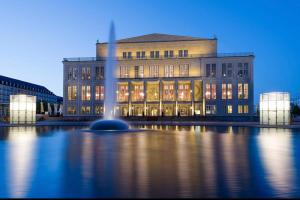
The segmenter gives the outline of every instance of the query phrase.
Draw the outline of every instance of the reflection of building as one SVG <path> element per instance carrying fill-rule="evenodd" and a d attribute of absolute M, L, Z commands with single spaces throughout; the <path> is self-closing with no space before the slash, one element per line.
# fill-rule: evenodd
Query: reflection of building
<path fill-rule="evenodd" d="M 47 107 L 44 105 L 48 105 L 49 102 L 54 108 L 55 104 L 59 105 L 62 105 L 62 97 L 58 97 L 52 92 L 43 86 L 38 85 L 18 80 L 3 76 L 0 76 L 0 118 L 9 116 L 9 107 L 10 95 L 21 94 L 36 96 L 37 104 L 37 113 L 41 113 L 41 107 Z M 40 105 L 43 104 L 43 106 Z M 58 107 L 60 106 L 55 106 Z"/>
<path fill-rule="evenodd" d="M 253 54 L 249 53 L 231 54 L 217 54 L 217 38 L 209 39 L 161 34 L 151 34 L 142 36 L 119 40 L 117 42 L 117 55 L 118 65 L 115 72 L 118 79 L 117 104 L 116 111 L 123 116 L 180 116 L 203 115 L 228 116 L 248 116 L 253 114 Z M 65 58 L 63 62 L 64 66 L 64 110 L 65 116 L 95 116 L 103 114 L 104 85 L 103 85 L 105 58 L 107 54 L 107 43 L 96 43 L 96 57 L 90 58 Z"/>

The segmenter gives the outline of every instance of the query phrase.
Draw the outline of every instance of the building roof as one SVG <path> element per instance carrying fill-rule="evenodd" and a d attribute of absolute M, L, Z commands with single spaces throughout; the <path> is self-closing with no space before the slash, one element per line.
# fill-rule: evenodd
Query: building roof
<path fill-rule="evenodd" d="M 186 41 L 205 40 L 212 40 L 208 38 L 202 38 L 187 36 L 182 36 L 166 34 L 152 33 L 154 34 L 150 34 L 134 37 L 117 40 L 117 43 L 136 43 L 155 42 L 164 42 L 181 41 Z"/>
<path fill-rule="evenodd" d="M 45 87 L 43 86 L 31 83 L 19 80 L 4 76 L 0 75 L 0 84 L 5 85 L 12 86 L 10 87 L 15 87 L 26 90 L 31 90 L 37 92 L 43 93 L 56 96 L 56 95 Z"/>

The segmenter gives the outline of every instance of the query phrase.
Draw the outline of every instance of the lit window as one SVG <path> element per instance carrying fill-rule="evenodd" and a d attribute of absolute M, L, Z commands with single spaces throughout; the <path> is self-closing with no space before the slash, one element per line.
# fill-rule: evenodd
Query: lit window
<path fill-rule="evenodd" d="M 227 105 L 227 112 L 228 114 L 232 114 L 232 105 Z"/>
<path fill-rule="evenodd" d="M 243 88 L 241 83 L 238 83 L 238 99 L 242 99 L 243 97 Z"/>
<path fill-rule="evenodd" d="M 208 101 L 211 97 L 211 95 L 210 84 L 206 84 L 206 91 L 205 96 Z"/>
<path fill-rule="evenodd" d="M 142 83 L 132 83 L 132 89 L 131 93 L 132 91 L 131 97 L 132 101 L 143 101 L 144 99 L 144 84 Z"/>
<path fill-rule="evenodd" d="M 134 71 L 135 69 L 135 78 L 142 78 L 144 75 L 144 66 L 135 66 Z"/>
<path fill-rule="evenodd" d="M 91 96 L 91 93 L 90 86 L 82 86 L 81 98 L 83 101 L 87 101 L 90 100 Z"/>
<path fill-rule="evenodd" d="M 178 100 L 181 101 L 191 101 L 191 91 L 190 82 L 179 82 L 178 85 Z"/>
<path fill-rule="evenodd" d="M 248 107 L 248 105 L 244 105 L 244 113 L 248 113 L 249 112 Z"/>
<path fill-rule="evenodd" d="M 82 80 L 90 80 L 91 78 L 91 68 L 89 67 L 82 67 Z"/>
<path fill-rule="evenodd" d="M 216 84 L 212 84 L 211 86 L 212 92 L 211 90 L 212 95 L 212 99 L 216 99 Z"/>
<path fill-rule="evenodd" d="M 248 99 L 248 85 L 246 82 L 244 85 L 244 99 Z"/>
<path fill-rule="evenodd" d="M 90 108 L 92 107 L 88 106 L 82 106 L 81 109 L 81 114 L 90 114 L 91 109 Z"/>
<path fill-rule="evenodd" d="M 117 100 L 119 102 L 123 102 L 128 101 L 128 95 L 129 97 L 128 88 L 128 83 L 119 83 L 118 85 Z"/>
<path fill-rule="evenodd" d="M 159 66 L 157 65 L 153 65 L 155 66 L 149 66 L 149 69 L 150 77 L 159 77 Z"/>
<path fill-rule="evenodd" d="M 180 65 L 179 68 L 179 74 L 181 77 L 188 76 L 189 76 L 189 65 L 187 64 L 182 64 L 184 65 Z"/>
<path fill-rule="evenodd" d="M 96 86 L 95 89 L 95 100 L 103 100 L 104 98 L 104 86 Z"/>
<path fill-rule="evenodd" d="M 243 112 L 243 106 L 242 105 L 238 105 L 238 114 L 242 114 Z"/>
<path fill-rule="evenodd" d="M 76 107 L 74 106 L 68 106 L 67 109 L 67 113 L 70 114 L 76 114 Z"/>
<path fill-rule="evenodd" d="M 165 68 L 165 77 L 174 77 L 174 66 L 172 65 L 166 65 Z"/>
<path fill-rule="evenodd" d="M 222 84 L 222 99 L 226 99 L 226 84 Z"/>
<path fill-rule="evenodd" d="M 76 100 L 77 92 L 77 87 L 75 86 L 68 86 L 68 100 Z"/>
<path fill-rule="evenodd" d="M 102 115 L 103 115 L 103 106 L 98 105 L 96 106 L 95 107 L 95 114 Z"/>
<path fill-rule="evenodd" d="M 164 82 L 163 85 L 163 100 L 166 101 L 174 101 L 175 99 L 175 93 L 174 86 L 174 82 Z"/>
<path fill-rule="evenodd" d="M 120 66 L 120 78 L 128 78 L 129 76 L 129 67 L 127 66 Z"/>

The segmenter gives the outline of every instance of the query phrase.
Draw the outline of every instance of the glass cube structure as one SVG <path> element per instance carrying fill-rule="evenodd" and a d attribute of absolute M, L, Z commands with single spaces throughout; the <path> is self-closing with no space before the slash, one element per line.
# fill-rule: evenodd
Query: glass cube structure
<path fill-rule="evenodd" d="M 288 125 L 290 122 L 290 97 L 289 93 L 283 92 L 271 92 L 269 93 L 264 93 L 260 95 L 260 122 L 261 124 L 270 125 Z"/>
<path fill-rule="evenodd" d="M 31 124 L 35 123 L 36 119 L 36 98 L 37 97 L 29 95 L 20 94 L 16 95 L 10 95 L 10 123 L 13 124 Z"/>

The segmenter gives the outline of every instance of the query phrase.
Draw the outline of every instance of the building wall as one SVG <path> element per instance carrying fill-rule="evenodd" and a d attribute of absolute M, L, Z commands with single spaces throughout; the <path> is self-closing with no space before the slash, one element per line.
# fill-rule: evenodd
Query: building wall
<path fill-rule="evenodd" d="M 147 97 L 147 87 L 146 83 L 149 81 L 159 81 L 160 85 L 160 94 L 162 94 L 162 81 L 173 81 L 176 83 L 183 81 L 191 81 L 191 94 L 194 98 L 194 85 L 197 81 L 201 83 L 201 99 L 197 101 L 193 98 L 188 102 L 178 101 L 166 102 L 161 99 L 157 102 L 147 102 L 146 100 L 139 102 L 130 102 L 119 103 L 119 107 L 127 107 L 130 116 L 134 114 L 131 108 L 135 106 L 141 106 L 145 115 L 148 115 L 151 105 L 155 106 L 159 106 L 159 111 L 158 115 L 162 115 L 162 111 L 166 105 L 171 105 L 175 106 L 173 115 L 177 115 L 180 106 L 184 108 L 192 107 L 190 112 L 189 110 L 189 115 L 193 115 L 196 108 L 196 104 L 200 105 L 201 115 L 209 115 L 205 110 L 207 106 L 216 106 L 216 113 L 210 115 L 222 116 L 238 116 L 253 115 L 253 56 L 227 56 L 223 57 L 200 57 L 184 58 L 150 59 L 136 60 L 138 59 L 127 60 L 119 59 L 115 75 L 119 78 L 119 82 L 127 82 L 130 91 L 132 82 L 144 82 L 145 100 Z M 104 61 L 84 61 L 76 62 L 64 61 L 64 116 L 94 116 L 99 114 L 95 112 L 96 106 L 103 106 L 103 100 L 95 101 L 95 85 L 104 85 L 104 80 L 96 80 L 95 68 L 100 67 L 105 65 Z M 205 85 L 209 83 L 216 83 L 216 100 L 205 99 L 206 91 Z M 238 99 L 238 83 L 248 83 L 248 99 Z M 222 99 L 222 84 L 232 84 L 232 99 Z M 82 85 L 87 85 L 91 86 L 91 100 L 87 101 L 82 101 L 81 90 Z M 248 77 L 238 77 L 238 67 L 239 63 L 248 63 Z M 222 72 L 222 63 L 232 63 L 232 77 L 223 77 Z M 77 85 L 77 95 L 76 100 L 68 101 L 68 85 Z M 216 64 L 216 73 L 215 77 L 206 77 L 206 64 Z M 179 65 L 186 64 L 190 65 L 189 75 L 185 77 L 179 77 Z M 174 77 L 164 77 L 164 66 L 170 64 L 174 65 Z M 144 66 L 144 78 L 134 78 L 134 66 Z M 159 77 L 149 77 L 149 65 L 159 65 Z M 90 80 L 82 80 L 82 67 L 91 67 L 91 76 Z M 70 67 L 77 68 L 77 80 L 68 80 L 68 72 Z M 129 78 L 120 78 L 120 66 L 129 66 Z M 238 113 L 238 106 L 248 106 L 248 113 Z M 82 106 L 90 106 L 90 113 L 85 114 L 81 112 Z M 68 107 L 73 106 L 76 108 L 76 114 L 68 114 Z M 227 112 L 227 105 L 232 105 L 232 113 Z M 178 84 L 175 84 L 175 89 L 178 90 Z M 129 90 L 129 99 L 131 94 Z"/>

